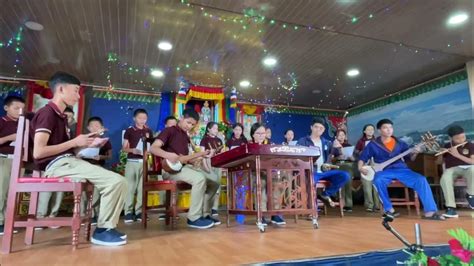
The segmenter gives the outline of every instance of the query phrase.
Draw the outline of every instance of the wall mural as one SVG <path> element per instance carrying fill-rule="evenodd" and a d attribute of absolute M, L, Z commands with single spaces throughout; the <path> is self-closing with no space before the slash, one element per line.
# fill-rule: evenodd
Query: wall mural
<path fill-rule="evenodd" d="M 469 92 L 468 79 L 463 80 L 428 93 L 421 94 L 412 98 L 349 117 L 348 121 L 349 135 L 349 141 L 353 144 L 361 137 L 363 125 L 371 123 L 375 125 L 377 121 L 383 118 L 388 118 L 393 121 L 395 130 L 394 135 L 401 138 L 410 144 L 420 141 L 420 135 L 429 130 L 433 135 L 437 135 L 440 143 L 445 143 L 448 139 L 446 132 L 449 127 L 456 124 L 464 128 L 469 139 L 474 140 L 474 119 L 471 101 Z"/>

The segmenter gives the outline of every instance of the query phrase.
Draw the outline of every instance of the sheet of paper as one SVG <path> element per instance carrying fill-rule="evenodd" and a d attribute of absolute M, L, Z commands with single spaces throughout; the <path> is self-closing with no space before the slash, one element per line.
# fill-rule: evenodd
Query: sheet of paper
<path fill-rule="evenodd" d="M 78 156 L 84 158 L 93 158 L 98 155 L 99 155 L 100 149 L 101 148 L 86 148 L 79 151 Z"/>
<path fill-rule="evenodd" d="M 344 157 L 347 158 L 353 156 L 354 150 L 355 147 L 353 146 L 349 146 L 347 147 L 343 147 L 342 150 Z"/>
<path fill-rule="evenodd" d="M 239 147 L 240 146 L 231 146 L 230 149 L 231 150 Z"/>
<path fill-rule="evenodd" d="M 15 141 L 14 141 L 12 142 L 11 142 L 9 146 L 10 146 L 14 147 L 15 145 Z"/>
<path fill-rule="evenodd" d="M 142 139 L 140 139 L 136 147 L 136 149 L 140 151 L 141 153 L 139 154 L 143 155 L 143 143 Z M 149 150 L 150 148 L 150 143 L 147 142 L 147 148 L 145 149 Z"/>
<path fill-rule="evenodd" d="M 467 169 L 473 166 L 471 165 L 460 165 L 459 167 L 463 169 Z"/>
<path fill-rule="evenodd" d="M 297 145 L 297 141 L 291 141 L 287 144 L 290 146 L 296 146 Z"/>

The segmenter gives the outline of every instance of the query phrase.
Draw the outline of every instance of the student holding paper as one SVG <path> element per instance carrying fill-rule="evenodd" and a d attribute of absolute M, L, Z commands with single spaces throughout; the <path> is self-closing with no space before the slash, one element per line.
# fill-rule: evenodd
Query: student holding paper
<path fill-rule="evenodd" d="M 343 186 L 342 192 L 345 202 L 343 210 L 346 212 L 352 212 L 353 203 L 352 196 L 352 180 L 354 176 L 353 172 L 354 164 L 355 159 L 352 154 L 354 149 L 354 147 L 347 142 L 346 133 L 343 129 L 338 129 L 336 132 L 336 139 L 333 144 L 331 152 L 332 161 L 341 168 L 339 169 L 348 173 L 349 173 L 350 177 L 349 181 Z"/>
<path fill-rule="evenodd" d="M 95 148 L 86 148 L 95 150 L 94 154 L 90 154 L 93 156 L 88 156 L 82 157 L 84 160 L 92 164 L 104 167 L 106 160 L 112 159 L 112 146 L 108 138 L 104 138 L 104 143 L 101 147 Z M 89 133 L 98 132 L 104 132 L 103 122 L 100 117 L 92 117 L 88 119 L 88 124 L 87 128 Z M 96 225 L 98 217 L 100 195 L 97 189 L 94 189 L 93 198 L 93 216 L 92 220 L 91 225 Z M 84 195 L 81 199 L 81 216 L 85 216 L 86 202 Z M 81 153 L 79 151 L 79 156 Z"/>
<path fill-rule="evenodd" d="M 134 119 L 135 125 L 128 128 L 125 132 L 122 150 L 128 153 L 126 166 L 125 169 L 125 177 L 128 183 L 128 190 L 124 206 L 124 211 L 125 215 L 124 220 L 125 223 L 131 223 L 135 221 L 141 222 L 142 195 L 143 173 L 143 143 L 142 139 L 145 138 L 147 142 L 151 141 L 153 136 L 152 130 L 146 126 L 148 115 L 145 109 L 136 109 L 134 112 Z M 136 201 L 134 205 L 135 193 L 136 195 Z"/>

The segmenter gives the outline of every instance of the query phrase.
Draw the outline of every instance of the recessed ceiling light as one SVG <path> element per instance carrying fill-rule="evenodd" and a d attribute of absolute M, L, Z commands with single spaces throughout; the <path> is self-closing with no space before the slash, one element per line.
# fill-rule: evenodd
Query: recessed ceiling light
<path fill-rule="evenodd" d="M 465 22 L 469 17 L 468 13 L 462 12 L 461 13 L 457 13 L 449 17 L 448 21 L 447 19 L 447 24 L 452 26 L 459 25 Z"/>
<path fill-rule="evenodd" d="M 29 29 L 36 31 L 41 31 L 45 28 L 44 27 L 42 24 L 32 21 L 27 21 L 26 23 L 25 21 L 25 26 Z"/>
<path fill-rule="evenodd" d="M 321 90 L 315 89 L 316 90 L 312 90 L 313 95 L 314 94 L 318 94 L 321 93 Z"/>
<path fill-rule="evenodd" d="M 264 61 L 262 61 L 265 66 L 271 67 L 276 65 L 277 63 L 277 59 L 273 57 L 267 57 L 262 60 Z"/>
<path fill-rule="evenodd" d="M 240 81 L 239 85 L 244 88 L 246 88 L 250 86 L 250 82 L 247 80 L 244 80 Z"/>
<path fill-rule="evenodd" d="M 353 77 L 358 76 L 360 73 L 358 69 L 351 69 L 349 70 L 348 70 L 346 74 L 348 75 L 346 76 Z"/>
<path fill-rule="evenodd" d="M 164 76 L 164 75 L 163 71 L 162 71 L 158 69 L 153 69 L 150 74 L 154 77 L 160 78 Z"/>
<path fill-rule="evenodd" d="M 162 50 L 167 51 L 171 50 L 172 48 L 173 47 L 171 43 L 166 41 L 162 41 L 158 44 L 158 48 Z"/>

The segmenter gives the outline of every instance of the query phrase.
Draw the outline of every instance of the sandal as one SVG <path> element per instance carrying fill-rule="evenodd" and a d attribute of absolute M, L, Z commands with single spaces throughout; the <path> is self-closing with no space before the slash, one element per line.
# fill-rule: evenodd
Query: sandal
<path fill-rule="evenodd" d="M 431 216 L 427 217 L 428 216 L 423 216 L 422 219 L 431 220 L 441 221 L 445 221 L 447 219 L 441 215 L 437 213 L 435 213 Z"/>

